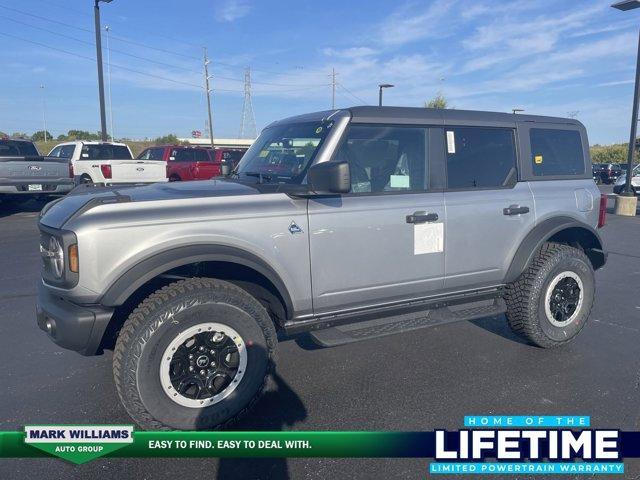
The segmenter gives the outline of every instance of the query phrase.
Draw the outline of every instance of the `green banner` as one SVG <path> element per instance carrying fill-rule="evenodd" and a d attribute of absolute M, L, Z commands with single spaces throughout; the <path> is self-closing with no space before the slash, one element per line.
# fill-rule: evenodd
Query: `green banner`
<path fill-rule="evenodd" d="M 0 458 L 16 458 L 57 456 L 75 463 L 82 463 L 101 456 L 112 457 L 273 457 L 426 457 L 433 451 L 433 436 L 424 432 L 322 432 L 315 431 L 265 432 L 184 432 L 180 431 L 158 432 L 133 431 L 132 427 L 42 426 L 35 429 L 26 426 L 25 432 L 0 432 Z M 98 438 L 106 432 L 114 432 L 126 428 L 130 429 L 131 435 L 129 439 Z M 82 442 L 77 442 L 79 430 L 83 432 Z"/>

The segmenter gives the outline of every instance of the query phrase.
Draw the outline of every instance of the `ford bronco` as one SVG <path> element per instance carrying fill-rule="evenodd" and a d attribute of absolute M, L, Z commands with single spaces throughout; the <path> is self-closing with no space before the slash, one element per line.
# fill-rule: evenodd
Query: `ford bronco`
<path fill-rule="evenodd" d="M 91 356 L 112 348 L 115 385 L 126 410 L 142 428 L 210 429 L 225 426 L 243 414 L 258 399 L 273 363 L 278 336 L 307 331 L 322 346 L 335 346 L 449 322 L 505 314 L 509 326 L 532 344 L 546 349 L 570 342 L 586 324 L 595 297 L 594 271 L 605 265 L 606 255 L 597 229 L 604 224 L 605 206 L 592 177 L 586 129 L 574 119 L 468 111 L 389 107 L 357 107 L 298 116 L 273 123 L 264 130 L 228 178 L 121 188 L 80 188 L 44 208 L 39 221 L 43 270 L 37 301 L 37 324 L 60 346 Z"/>

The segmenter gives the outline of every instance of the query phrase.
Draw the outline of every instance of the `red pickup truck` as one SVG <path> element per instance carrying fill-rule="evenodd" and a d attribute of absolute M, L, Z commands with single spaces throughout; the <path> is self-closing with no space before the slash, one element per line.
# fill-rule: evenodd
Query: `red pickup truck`
<path fill-rule="evenodd" d="M 136 158 L 146 160 L 163 160 L 167 162 L 167 178 L 171 181 L 205 180 L 222 175 L 222 163 L 227 163 L 230 170 L 234 168 L 247 149 L 223 148 L 210 148 L 173 145 L 148 147 Z"/>

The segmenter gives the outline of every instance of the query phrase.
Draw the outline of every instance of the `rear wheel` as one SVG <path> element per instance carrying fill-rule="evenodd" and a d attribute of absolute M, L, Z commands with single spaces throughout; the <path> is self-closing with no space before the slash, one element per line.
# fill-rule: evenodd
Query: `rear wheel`
<path fill-rule="evenodd" d="M 142 302 L 126 321 L 119 335 L 114 352 L 113 367 L 117 391 L 126 410 L 139 425 L 146 429 L 212 429 L 222 427 L 240 418 L 253 404 L 262 392 L 273 361 L 276 342 L 275 328 L 265 308 L 247 292 L 227 282 L 205 278 L 194 278 L 174 283 L 159 290 Z"/>
<path fill-rule="evenodd" d="M 582 250 L 563 244 L 549 242 L 544 244 L 527 269 L 516 281 L 508 286 L 506 297 L 508 322 L 513 330 L 537 346 L 548 348 L 559 346 L 572 340 L 583 328 L 591 311 L 595 290 L 594 272 L 591 263 Z"/>
<path fill-rule="evenodd" d="M 80 178 L 80 184 L 92 184 L 94 183 L 91 177 L 87 174 L 83 174 Z"/>
<path fill-rule="evenodd" d="M 180 177 L 176 175 L 171 175 L 169 178 L 169 182 L 174 182 L 181 181 Z"/>

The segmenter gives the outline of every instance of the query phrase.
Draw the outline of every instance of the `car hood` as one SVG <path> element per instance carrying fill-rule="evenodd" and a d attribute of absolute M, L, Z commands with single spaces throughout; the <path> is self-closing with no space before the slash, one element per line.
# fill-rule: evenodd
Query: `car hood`
<path fill-rule="evenodd" d="M 65 197 L 45 205 L 40 215 L 40 222 L 44 225 L 54 228 L 60 228 L 72 217 L 97 206 L 112 203 L 145 202 L 152 201 L 195 198 L 203 198 L 223 196 L 260 194 L 259 190 L 250 185 L 227 180 L 209 180 L 203 181 L 160 183 L 141 186 L 121 186 L 99 187 L 84 185 L 78 186 Z"/>

